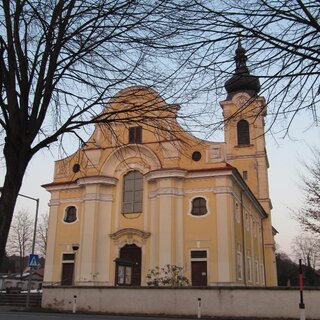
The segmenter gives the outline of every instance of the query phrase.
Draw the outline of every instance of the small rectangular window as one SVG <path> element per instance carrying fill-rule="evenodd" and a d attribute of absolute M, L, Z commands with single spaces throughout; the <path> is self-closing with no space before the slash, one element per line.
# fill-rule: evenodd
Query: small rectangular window
<path fill-rule="evenodd" d="M 131 285 L 132 273 L 132 266 L 118 265 L 117 266 L 117 284 L 120 285 Z"/>
<path fill-rule="evenodd" d="M 136 127 L 133 127 L 129 128 L 129 143 L 142 143 L 142 127 L 140 126 Z"/>
<path fill-rule="evenodd" d="M 75 255 L 76 254 L 71 253 L 73 254 L 63 254 L 63 261 L 74 261 Z"/>
<path fill-rule="evenodd" d="M 207 258 L 207 251 L 201 250 L 202 251 L 198 250 L 200 251 L 191 251 L 191 258 Z"/>
<path fill-rule="evenodd" d="M 246 180 L 248 179 L 248 172 L 247 171 L 243 171 L 243 179 Z"/>

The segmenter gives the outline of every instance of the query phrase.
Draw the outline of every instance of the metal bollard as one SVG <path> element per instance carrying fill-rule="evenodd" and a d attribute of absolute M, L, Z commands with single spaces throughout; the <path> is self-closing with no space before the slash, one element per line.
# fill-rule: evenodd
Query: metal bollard
<path fill-rule="evenodd" d="M 197 318 L 200 319 L 201 317 L 201 298 L 198 298 L 198 303 Z"/>
<path fill-rule="evenodd" d="M 72 313 L 76 313 L 76 309 L 77 299 L 77 295 L 74 295 L 73 298 L 74 298 L 73 301 L 73 306 Z"/>
<path fill-rule="evenodd" d="M 300 308 L 300 320 L 305 320 L 306 319 L 305 310 L 304 308 Z"/>

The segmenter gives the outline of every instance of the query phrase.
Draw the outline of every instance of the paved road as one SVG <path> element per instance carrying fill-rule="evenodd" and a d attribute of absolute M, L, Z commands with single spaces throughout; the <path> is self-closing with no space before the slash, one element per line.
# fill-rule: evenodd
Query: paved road
<path fill-rule="evenodd" d="M 70 320 L 74 319 L 85 320 L 98 320 L 102 319 L 107 320 L 164 320 L 169 318 L 151 317 L 116 316 L 114 315 L 101 315 L 71 314 L 53 313 L 31 312 L 27 312 L 22 309 L 15 307 L 4 307 L 0 306 L 0 319 L 7 320 L 59 320 Z M 174 317 L 169 319 L 174 320 Z"/>

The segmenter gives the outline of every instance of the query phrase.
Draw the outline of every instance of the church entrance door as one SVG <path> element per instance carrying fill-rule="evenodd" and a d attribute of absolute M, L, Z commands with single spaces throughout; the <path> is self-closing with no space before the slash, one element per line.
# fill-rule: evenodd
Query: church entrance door
<path fill-rule="evenodd" d="M 61 285 L 73 285 L 74 269 L 74 263 L 62 263 L 62 272 L 61 281 Z"/>
<path fill-rule="evenodd" d="M 191 261 L 192 281 L 192 286 L 207 286 L 207 261 Z"/>
<path fill-rule="evenodd" d="M 142 256 L 141 252 L 141 248 L 133 244 L 127 245 L 129 244 L 126 245 L 120 249 L 120 260 L 129 263 L 132 267 L 131 279 L 131 283 L 129 283 L 133 286 L 140 286 L 141 284 L 141 256 Z"/>

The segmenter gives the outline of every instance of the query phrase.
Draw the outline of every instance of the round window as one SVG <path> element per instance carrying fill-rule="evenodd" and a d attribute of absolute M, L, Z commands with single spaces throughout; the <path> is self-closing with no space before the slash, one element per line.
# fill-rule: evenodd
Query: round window
<path fill-rule="evenodd" d="M 73 169 L 72 169 L 74 173 L 76 173 L 80 171 L 80 164 L 76 163 L 78 164 L 75 164 L 73 165 Z"/>
<path fill-rule="evenodd" d="M 201 153 L 198 151 L 196 151 L 192 153 L 192 159 L 195 161 L 199 161 L 201 158 Z"/>

